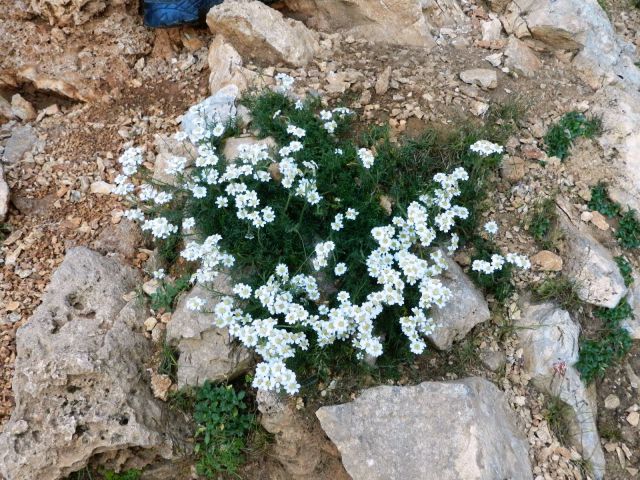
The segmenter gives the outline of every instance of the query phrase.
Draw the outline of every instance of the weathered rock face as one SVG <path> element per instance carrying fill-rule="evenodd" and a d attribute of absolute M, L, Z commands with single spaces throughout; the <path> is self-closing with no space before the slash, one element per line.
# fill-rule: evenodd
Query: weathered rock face
<path fill-rule="evenodd" d="M 314 55 L 319 49 L 317 34 L 309 29 L 301 22 L 291 19 L 287 19 L 279 12 L 256 0 L 247 2 L 226 2 L 212 8 L 207 15 L 207 23 L 213 34 L 221 34 L 242 54 L 243 58 L 252 58 L 263 63 L 268 62 L 273 65 L 282 62 L 295 66 L 303 66 L 313 59 Z"/>
<path fill-rule="evenodd" d="M 421 0 L 341 0 L 337 1 L 315 0 L 286 0 L 287 7 L 302 18 L 313 28 L 323 31 L 339 31 L 375 42 L 402 45 L 409 45 L 430 48 L 435 47 L 435 42 L 430 31 L 430 27 L 424 14 Z M 439 2 L 427 0 L 429 8 L 435 8 Z"/>
<path fill-rule="evenodd" d="M 138 285 L 139 280 L 132 269 L 84 248 L 74 248 L 68 252 L 64 261 L 54 274 L 41 304 L 27 324 L 17 331 L 17 353 L 13 383 L 16 402 L 14 411 L 0 438 L 0 473 L 8 480 L 31 479 L 45 480 L 62 478 L 92 462 L 114 468 L 140 468 L 158 458 L 171 459 L 176 442 L 185 434 L 186 421 L 175 417 L 161 402 L 155 400 L 145 379 L 144 370 L 150 354 L 148 343 L 140 331 L 145 312 L 134 300 L 128 303 L 122 297 Z"/>
<path fill-rule="evenodd" d="M 466 70 L 460 73 L 460 79 L 466 83 L 489 89 L 495 89 L 498 85 L 497 74 L 495 70 L 477 68 L 475 69 Z"/>
<path fill-rule="evenodd" d="M 462 270 L 455 261 L 445 256 L 449 268 L 443 274 L 441 278 L 445 286 L 451 290 L 452 297 L 444 308 L 434 309 L 432 313 L 432 317 L 437 326 L 435 331 L 428 337 L 438 349 L 445 350 L 451 348 L 453 342 L 463 339 L 466 335 L 475 325 L 484 322 L 490 318 L 490 313 L 487 302 L 482 294 Z"/>
<path fill-rule="evenodd" d="M 286 478 L 297 480 L 351 480 L 340 462 L 339 455 L 334 446 L 329 442 L 321 431 L 310 430 L 308 425 L 291 403 L 290 399 L 267 391 L 258 391 L 257 397 L 258 407 L 261 414 L 260 421 L 262 425 L 267 431 L 275 436 L 275 443 L 271 453 L 277 458 L 286 473 Z"/>
<path fill-rule="evenodd" d="M 231 118 L 235 117 L 237 112 L 235 102 L 239 94 L 238 86 L 230 84 L 219 90 L 216 94 L 193 106 L 184 114 L 181 124 L 182 130 L 190 136 L 196 127 L 208 124 L 220 123 L 224 124 Z"/>
<path fill-rule="evenodd" d="M 0 163 L 0 222 L 4 221 L 8 212 L 10 195 L 9 197 L 9 188 L 4 178 L 4 173 L 2 165 Z"/>
<path fill-rule="evenodd" d="M 522 307 L 522 316 L 517 324 L 517 333 L 523 348 L 523 356 L 526 371 L 531 375 L 532 381 L 537 388 L 546 393 L 558 397 L 571 408 L 572 415 L 566 420 L 570 421 L 573 444 L 591 464 L 598 479 L 604 476 L 605 461 L 597 429 L 596 418 L 596 405 L 574 366 L 578 359 L 580 329 L 567 312 L 550 303 L 535 305 L 525 303 Z"/>
<path fill-rule="evenodd" d="M 134 222 L 123 218 L 118 224 L 107 226 L 99 235 L 94 244 L 94 248 L 101 253 L 106 254 L 116 254 L 121 256 L 126 259 L 133 259 L 137 253 L 138 247 L 142 245 L 143 241 L 142 233 L 140 227 Z"/>
<path fill-rule="evenodd" d="M 241 93 L 246 90 L 255 75 L 255 73 L 243 67 L 243 61 L 241 57 L 233 47 L 222 35 L 218 35 L 211 43 L 208 56 L 208 62 L 211 73 L 209 79 L 210 94 L 215 95 L 222 88 L 233 83 Z"/>
<path fill-rule="evenodd" d="M 510 36 L 507 46 L 504 53 L 506 58 L 505 62 L 505 66 L 527 77 L 534 77 L 542 66 L 541 62 L 532 50 L 523 42 L 514 36 Z"/>
<path fill-rule="evenodd" d="M 30 10 L 34 13 L 48 20 L 51 25 L 65 26 L 68 25 L 80 25 L 85 23 L 95 15 L 103 11 L 108 5 L 119 5 L 128 3 L 128 0 L 31 0 L 30 5 Z"/>
<path fill-rule="evenodd" d="M 611 253 L 589 234 L 585 226 L 581 223 L 577 214 L 566 200 L 559 198 L 557 209 L 560 227 L 565 236 L 566 251 L 563 255 L 565 268 L 568 277 L 576 283 L 577 293 L 581 300 L 594 305 L 613 309 L 627 293 L 627 288 Z"/>
<path fill-rule="evenodd" d="M 210 290 L 197 284 L 187 295 L 181 298 L 168 324 L 166 341 L 170 344 L 176 346 L 179 352 L 177 378 L 178 387 L 191 386 L 201 386 L 206 380 L 219 381 L 232 379 L 247 371 L 251 364 L 252 356 L 249 351 L 237 345 L 233 344 L 227 330 L 214 327 L 213 314 L 190 311 L 185 307 L 190 297 L 200 297 L 208 300 L 207 305 L 212 308 L 216 304 L 220 294 L 232 294 L 228 279 L 220 275 Z"/>
<path fill-rule="evenodd" d="M 501 392 L 490 382 L 478 377 L 452 382 L 426 382 L 412 387 L 378 387 L 366 390 L 354 402 L 319 409 L 316 413 L 324 430 L 340 451 L 345 468 L 354 480 L 427 479 L 439 480 L 480 479 L 492 480 L 506 478 L 515 480 L 532 478 L 527 442 L 514 422 L 514 416 Z"/>
<path fill-rule="evenodd" d="M 633 283 L 629 289 L 629 293 L 626 299 L 630 306 L 633 308 L 634 318 L 625 320 L 622 325 L 630 334 L 633 339 L 640 340 L 640 275 L 634 272 L 633 275 Z"/>
<path fill-rule="evenodd" d="M 27 152 L 31 151 L 37 140 L 35 130 L 30 124 L 13 128 L 11 135 L 7 141 L 2 159 L 3 163 L 13 164 L 19 162 Z"/>

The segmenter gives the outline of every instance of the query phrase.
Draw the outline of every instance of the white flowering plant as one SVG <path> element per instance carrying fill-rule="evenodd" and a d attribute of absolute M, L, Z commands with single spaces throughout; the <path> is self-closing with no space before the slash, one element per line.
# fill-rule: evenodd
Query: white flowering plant
<path fill-rule="evenodd" d="M 308 368 L 322 368 L 312 363 L 334 348 L 348 353 L 349 360 L 358 361 L 400 351 L 421 354 L 427 346 L 427 337 L 436 327 L 430 314 L 433 309 L 445 307 L 452 294 L 439 278 L 447 266 L 444 256 L 454 254 L 460 243 L 469 241 L 478 231 L 478 199 L 482 197 L 488 176 L 499 161 L 502 148 L 482 138 L 486 129 L 464 130 L 445 138 L 433 132 L 399 146 L 391 141 L 386 130 L 380 128 L 362 129 L 349 109 L 324 107 L 319 98 L 293 100 L 286 92 L 288 86 L 284 81 L 278 90 L 251 95 L 243 100 L 252 115 L 252 129 L 259 138 L 271 138 L 271 143 L 250 142 L 238 148 L 237 158 L 225 158 L 223 151 L 228 136 L 222 122 L 207 123 L 194 135 L 178 134 L 176 139 L 193 143 L 198 154 L 192 159 L 172 158 L 166 171 L 177 179 L 171 184 L 149 181 L 139 185 L 132 179 L 142 164 L 142 151 L 131 150 L 122 155 L 123 175 L 117 180 L 118 190 L 136 204 L 126 213 L 160 242 L 168 242 L 191 271 L 191 281 L 211 288 L 211 298 L 191 298 L 187 308 L 211 314 L 212 325 L 228 328 L 230 335 L 260 357 L 253 379 L 255 388 L 296 393 Z M 501 268 L 513 265 L 526 267 L 526 260 L 515 253 L 503 258 Z M 221 275 L 232 280 L 227 289 L 216 291 Z"/>

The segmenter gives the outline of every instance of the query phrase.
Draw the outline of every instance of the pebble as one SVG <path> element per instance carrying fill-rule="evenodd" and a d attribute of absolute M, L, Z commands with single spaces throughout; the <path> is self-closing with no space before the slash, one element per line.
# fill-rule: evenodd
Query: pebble
<path fill-rule="evenodd" d="M 610 394 L 605 398 L 604 403 L 605 408 L 611 410 L 615 409 L 619 407 L 621 403 L 619 397 L 614 394 Z"/>
<path fill-rule="evenodd" d="M 627 422 L 631 425 L 635 427 L 637 427 L 640 422 L 640 414 L 636 411 L 630 413 L 629 414 L 626 418 Z"/>

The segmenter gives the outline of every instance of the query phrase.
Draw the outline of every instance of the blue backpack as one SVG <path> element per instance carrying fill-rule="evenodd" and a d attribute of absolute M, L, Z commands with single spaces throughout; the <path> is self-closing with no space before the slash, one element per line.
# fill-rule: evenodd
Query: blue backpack
<path fill-rule="evenodd" d="M 211 7 L 221 4 L 225 0 L 143 0 L 143 8 L 144 22 L 145 26 L 152 28 L 167 28 L 200 23 L 206 15 Z M 264 3 L 273 3 L 274 0 L 263 0 Z"/>

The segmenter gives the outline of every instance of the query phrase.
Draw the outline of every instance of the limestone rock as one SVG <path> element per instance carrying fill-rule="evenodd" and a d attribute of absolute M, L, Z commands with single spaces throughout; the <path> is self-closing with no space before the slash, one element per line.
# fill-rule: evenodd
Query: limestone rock
<path fill-rule="evenodd" d="M 48 20 L 51 25 L 65 26 L 70 25 L 80 25 L 87 22 L 95 15 L 101 12 L 106 8 L 108 4 L 127 3 L 127 0 L 121 0 L 117 1 L 111 0 L 31 0 L 30 7 L 32 12 L 43 17 Z"/>
<path fill-rule="evenodd" d="M 381 95 L 385 94 L 388 90 L 391 76 L 391 68 L 389 65 L 380 75 L 377 79 L 375 85 L 375 90 L 377 95 Z"/>
<path fill-rule="evenodd" d="M 344 34 L 378 43 L 397 45 L 404 45 L 433 48 L 435 44 L 431 29 L 422 6 L 423 2 L 432 9 L 443 3 L 451 4 L 456 2 L 437 0 L 428 0 L 424 2 L 420 0 L 353 0 L 347 1 L 305 0 L 284 0 L 288 9 L 301 18 L 312 28 L 323 31 L 332 32 L 340 31 Z M 460 6 L 456 5 L 450 9 L 453 13 Z M 464 14 L 455 18 L 462 21 Z"/>
<path fill-rule="evenodd" d="M 4 221 L 8 212 L 10 196 L 9 192 L 9 188 L 4 178 L 4 173 L 3 168 L 1 163 L 0 166 L 0 222 Z"/>
<path fill-rule="evenodd" d="M 222 35 L 218 35 L 214 39 L 209 47 L 208 62 L 210 70 L 209 85 L 210 94 L 214 95 L 222 88 L 231 84 L 235 85 L 241 93 L 247 89 L 256 76 L 251 70 L 244 68 L 242 59 L 238 53 L 233 47 Z"/>
<path fill-rule="evenodd" d="M 445 350 L 450 349 L 454 341 L 462 340 L 474 326 L 489 319 L 491 315 L 486 301 L 483 295 L 477 288 L 456 262 L 445 255 L 448 268 L 441 276 L 442 283 L 452 291 L 452 297 L 444 307 L 433 309 L 432 314 L 433 321 L 437 324 L 435 331 L 428 337 L 438 349 Z"/>
<path fill-rule="evenodd" d="M 11 107 L 11 105 L 4 97 L 0 96 L 0 118 L 4 117 L 6 119 L 12 119 L 13 117 L 13 113 Z"/>
<path fill-rule="evenodd" d="M 243 145 L 265 145 L 270 148 L 276 148 L 276 141 L 271 137 L 261 139 L 251 136 L 247 137 L 236 137 L 227 139 L 224 147 L 223 154 L 227 160 L 237 159 L 239 152 L 239 148 Z"/>
<path fill-rule="evenodd" d="M 326 84 L 325 90 L 329 93 L 344 93 L 355 83 L 362 80 L 364 77 L 361 71 L 353 69 L 347 69 L 339 72 L 329 72 L 326 78 L 327 86 Z"/>
<path fill-rule="evenodd" d="M 513 156 L 505 156 L 502 161 L 501 166 L 501 173 L 502 177 L 510 182 L 515 183 L 523 179 L 525 175 L 526 171 L 526 166 L 525 162 L 522 158 Z"/>
<path fill-rule="evenodd" d="M 525 302 L 521 307 L 522 315 L 517 324 L 517 333 L 522 345 L 525 370 L 529 373 L 535 386 L 545 393 L 556 396 L 570 407 L 572 414 L 568 420 L 571 426 L 572 443 L 591 464 L 597 478 L 603 478 L 605 462 L 596 425 L 596 406 L 574 365 L 578 359 L 580 326 L 571 319 L 570 314 L 550 303 L 534 305 Z"/>
<path fill-rule="evenodd" d="M 495 18 L 490 20 L 481 22 L 482 36 L 482 41 L 489 42 L 501 39 L 502 25 L 499 19 Z"/>
<path fill-rule="evenodd" d="M 268 391 L 258 391 L 257 396 L 258 408 L 261 414 L 260 423 L 275 439 L 272 455 L 279 461 L 287 474 L 286 478 L 291 478 L 297 480 L 351 480 L 340 463 L 338 452 L 326 437 L 319 428 L 310 429 L 307 422 L 295 408 L 290 399 Z"/>
<path fill-rule="evenodd" d="M 495 89 L 498 85 L 497 75 L 494 70 L 477 68 L 479 69 L 474 69 L 466 70 L 460 73 L 460 78 L 463 82 L 488 89 Z"/>
<path fill-rule="evenodd" d="M 478 378 L 470 378 L 451 382 L 427 382 L 414 386 L 383 386 L 365 390 L 355 401 L 341 405 L 320 408 L 316 413 L 324 430 L 340 451 L 345 468 L 354 480 L 421 479 L 425 480 L 494 479 L 532 479 L 527 442 L 516 425 L 514 417 L 502 393 L 491 382 Z"/>
<path fill-rule="evenodd" d="M 182 157 L 187 159 L 187 166 L 190 166 L 195 158 L 197 158 L 197 150 L 191 142 L 187 141 L 177 141 L 173 135 L 157 134 L 154 137 L 154 145 L 156 153 L 154 165 L 153 179 L 156 181 L 173 185 L 176 180 L 175 176 L 168 174 L 166 171 L 169 165 L 169 161 L 174 157 Z M 186 120 L 190 123 L 188 128 L 195 128 L 195 123 L 198 113 L 192 113 L 193 119 Z M 183 128 L 184 130 L 185 120 L 183 116 Z"/>
<path fill-rule="evenodd" d="M 633 339 L 640 340 L 640 276 L 635 271 L 633 274 L 633 283 L 629 289 L 629 293 L 626 298 L 627 301 L 632 308 L 634 314 L 632 319 L 627 319 L 621 324 L 629 333 Z"/>
<path fill-rule="evenodd" d="M 534 77 L 542 67 L 542 63 L 531 49 L 522 41 L 512 35 L 510 37 L 506 48 L 504 54 L 506 58 L 505 62 L 505 66 L 527 77 Z"/>
<path fill-rule="evenodd" d="M 138 224 L 123 217 L 118 224 L 107 226 L 100 234 L 92 246 L 99 252 L 105 254 L 110 254 L 115 253 L 120 255 L 125 259 L 131 260 L 136 256 L 138 249 L 143 243 L 143 239 L 142 232 Z"/>
<path fill-rule="evenodd" d="M 13 164 L 19 162 L 27 152 L 30 152 L 36 143 L 37 139 L 35 129 L 30 125 L 22 125 L 14 128 L 9 138 L 6 143 L 2 159 L 3 163 Z"/>
<path fill-rule="evenodd" d="M 546 250 L 542 250 L 531 257 L 531 262 L 533 266 L 536 270 L 545 271 L 561 271 L 563 266 L 563 262 L 562 258 L 558 255 L 550 251 Z"/>
<path fill-rule="evenodd" d="M 178 389 L 187 386 L 201 386 L 206 380 L 219 381 L 232 379 L 245 372 L 251 365 L 252 357 L 250 352 L 232 342 L 227 330 L 214 327 L 213 314 L 196 312 L 187 309 L 186 305 L 189 298 L 198 297 L 208 300 L 206 308 L 211 309 L 216 304 L 220 294 L 230 294 L 231 290 L 228 277 L 220 275 L 210 290 L 200 285 L 196 285 L 188 294 L 182 296 L 167 326 L 167 332 L 166 341 L 170 344 L 176 346 L 179 352 L 177 376 Z"/>
<path fill-rule="evenodd" d="M 611 253 L 590 235 L 574 210 L 564 199 L 559 197 L 557 210 L 560 228 L 564 234 L 566 250 L 563 254 L 567 276 L 576 283 L 578 296 L 585 302 L 601 307 L 614 308 L 627 293 L 627 288 Z"/>
<path fill-rule="evenodd" d="M 272 65 L 283 62 L 293 66 L 303 66 L 310 62 L 319 48 L 317 34 L 310 30 L 301 22 L 286 18 L 278 11 L 257 0 L 246 2 L 225 2 L 212 8 L 207 15 L 207 23 L 213 34 L 222 34 L 244 57 L 266 62 Z"/>
<path fill-rule="evenodd" d="M 141 468 L 158 458 L 173 459 L 174 447 L 186 448 L 181 439 L 188 437 L 186 418 L 179 417 L 155 399 L 143 372 L 151 354 L 149 343 L 140 332 L 145 310 L 134 300 L 128 303 L 122 297 L 138 285 L 139 279 L 132 269 L 80 246 L 69 250 L 63 262 L 55 272 L 40 305 L 26 324 L 16 334 L 17 354 L 13 383 L 16 405 L 9 422 L 0 436 L 0 474 L 9 480 L 22 479 L 57 480 L 83 468 L 88 462 L 114 469 Z"/>
<path fill-rule="evenodd" d="M 182 129 L 187 135 L 191 136 L 197 127 L 204 127 L 208 124 L 220 123 L 225 124 L 230 119 L 235 117 L 237 112 L 235 102 L 240 93 L 237 85 L 229 84 L 201 102 L 191 107 L 183 116 L 181 124 Z"/>
<path fill-rule="evenodd" d="M 21 120 L 26 122 L 34 120 L 37 116 L 37 112 L 31 103 L 25 99 L 20 94 L 16 94 L 12 96 L 11 107 L 13 116 L 17 117 Z"/>

